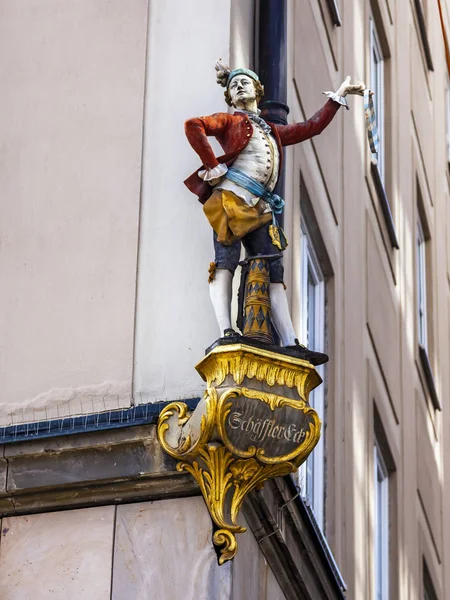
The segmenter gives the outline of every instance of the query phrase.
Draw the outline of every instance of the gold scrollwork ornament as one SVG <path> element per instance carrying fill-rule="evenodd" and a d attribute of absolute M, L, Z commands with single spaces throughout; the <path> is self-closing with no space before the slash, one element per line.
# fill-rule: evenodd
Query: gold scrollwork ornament
<path fill-rule="evenodd" d="M 191 415 L 185 403 L 175 402 L 167 405 L 161 413 L 157 430 L 158 438 L 163 449 L 178 461 L 177 470 L 191 473 L 198 484 L 212 519 L 217 528 L 213 536 L 213 543 L 220 548 L 219 564 L 232 559 L 237 551 L 236 535 L 247 530 L 238 524 L 237 519 L 246 495 L 254 489 L 261 489 L 267 480 L 294 472 L 307 457 L 319 440 L 321 424 L 317 413 L 303 400 L 296 400 L 271 393 L 253 390 L 245 387 L 234 387 L 226 389 L 219 396 L 215 388 L 208 387 L 196 410 Z M 308 428 L 302 441 L 294 450 L 283 456 L 267 457 L 263 449 L 254 444 L 244 449 L 235 447 L 228 437 L 225 424 L 231 408 L 233 399 L 239 396 L 258 400 L 269 406 L 272 413 L 285 405 L 300 411 L 308 416 Z"/>

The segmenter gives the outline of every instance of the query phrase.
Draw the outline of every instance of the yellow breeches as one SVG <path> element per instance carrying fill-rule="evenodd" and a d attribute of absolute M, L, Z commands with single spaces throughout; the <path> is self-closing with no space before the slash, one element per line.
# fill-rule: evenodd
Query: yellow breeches
<path fill-rule="evenodd" d="M 205 203 L 203 207 L 205 214 L 218 237 L 218 241 L 225 245 L 230 245 L 239 240 L 248 233 L 271 221 L 273 217 L 271 213 L 261 213 L 265 208 L 264 204 L 259 202 L 253 207 L 249 206 L 240 198 L 232 192 L 227 190 L 216 190 Z"/>

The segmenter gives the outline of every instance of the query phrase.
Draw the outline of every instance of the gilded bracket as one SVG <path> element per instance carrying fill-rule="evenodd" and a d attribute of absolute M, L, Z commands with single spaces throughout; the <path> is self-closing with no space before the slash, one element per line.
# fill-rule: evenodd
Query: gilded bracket
<path fill-rule="evenodd" d="M 167 405 L 161 414 L 158 424 L 158 438 L 164 450 L 179 461 L 176 468 L 180 471 L 188 471 L 197 481 L 213 521 L 217 527 L 213 537 L 214 545 L 221 547 L 220 565 L 233 558 L 237 551 L 236 534 L 246 530 L 236 522 L 246 494 L 255 489 L 261 489 L 268 479 L 289 474 L 294 471 L 304 462 L 319 440 L 321 424 L 318 415 L 308 404 L 309 392 L 322 382 L 314 367 L 306 361 L 242 344 L 214 348 L 196 367 L 207 383 L 206 392 L 194 412 L 190 413 L 183 402 L 175 402 Z"/>

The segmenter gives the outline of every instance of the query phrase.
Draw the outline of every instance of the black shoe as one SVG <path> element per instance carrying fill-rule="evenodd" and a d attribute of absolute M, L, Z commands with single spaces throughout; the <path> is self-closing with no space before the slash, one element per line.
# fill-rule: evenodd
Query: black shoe
<path fill-rule="evenodd" d="M 241 337 L 241 335 L 233 329 L 229 328 L 224 331 L 224 335 L 221 339 L 229 342 L 233 342 L 234 343 L 239 341 Z"/>
<path fill-rule="evenodd" d="M 310 350 L 304 346 L 299 343 L 298 339 L 295 339 L 295 345 L 287 346 L 285 348 L 292 352 L 296 357 L 307 361 L 316 366 L 326 363 L 329 359 L 328 355 Z"/>
<path fill-rule="evenodd" d="M 237 332 L 231 328 L 229 328 L 224 331 L 224 335 L 218 339 L 205 350 L 205 355 L 209 354 L 213 349 L 219 346 L 225 346 L 234 344 L 238 343 L 242 340 L 242 336 Z"/>

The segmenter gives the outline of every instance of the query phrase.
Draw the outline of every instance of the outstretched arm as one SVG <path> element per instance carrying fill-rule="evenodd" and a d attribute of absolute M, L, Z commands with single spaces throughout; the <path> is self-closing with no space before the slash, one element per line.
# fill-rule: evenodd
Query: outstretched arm
<path fill-rule="evenodd" d="M 339 103 L 330 99 L 326 104 L 309 119 L 305 122 L 286 125 L 277 126 L 282 146 L 286 146 L 296 144 L 311 138 L 321 133 L 326 128 L 333 118 L 340 107 Z"/>
<path fill-rule="evenodd" d="M 334 117 L 341 105 L 348 107 L 345 97 L 349 94 L 363 95 L 365 88 L 364 83 L 360 82 L 354 85 L 349 82 L 352 80 L 348 76 L 335 93 L 331 92 L 324 93 L 330 98 L 326 104 L 309 119 L 302 123 L 280 126 L 277 127 L 281 142 L 283 146 L 295 144 L 311 138 L 321 133 L 327 127 Z"/>
<path fill-rule="evenodd" d="M 202 117 L 189 119 L 185 123 L 185 133 L 188 140 L 192 147 L 198 155 L 204 166 L 208 170 L 213 169 L 219 165 L 207 137 L 212 136 L 220 138 L 223 134 L 227 126 L 228 122 L 227 113 L 217 113 L 207 117 Z"/>

